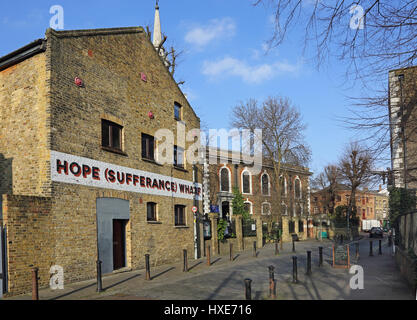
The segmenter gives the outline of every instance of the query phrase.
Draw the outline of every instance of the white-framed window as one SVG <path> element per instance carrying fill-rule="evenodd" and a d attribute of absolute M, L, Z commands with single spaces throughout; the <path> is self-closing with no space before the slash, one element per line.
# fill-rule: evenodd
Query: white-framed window
<path fill-rule="evenodd" d="M 261 185 L 262 195 L 265 196 L 270 196 L 270 181 L 269 176 L 267 172 L 264 172 L 261 177 Z"/>
<path fill-rule="evenodd" d="M 297 175 L 294 181 L 294 195 L 295 199 L 301 199 L 302 197 L 302 188 L 301 181 Z"/>
<path fill-rule="evenodd" d="M 285 177 L 283 176 L 280 177 L 280 182 L 281 196 L 287 196 L 287 181 Z"/>
<path fill-rule="evenodd" d="M 300 217 L 302 214 L 302 208 L 301 204 L 297 204 L 296 209 L 296 216 Z"/>
<path fill-rule="evenodd" d="M 242 171 L 241 176 L 241 182 L 242 194 L 252 194 L 252 176 L 250 172 L 246 168 Z"/>
<path fill-rule="evenodd" d="M 284 203 L 282 203 L 281 206 L 281 214 L 286 216 L 287 214 L 288 216 L 288 209 L 286 204 Z"/>
<path fill-rule="evenodd" d="M 270 215 L 271 213 L 271 207 L 270 203 L 266 202 L 265 202 L 263 203 L 262 204 L 262 214 L 265 215 Z"/>
<path fill-rule="evenodd" d="M 230 170 L 227 166 L 223 166 L 220 170 L 219 175 L 220 173 L 220 191 L 227 192 L 231 192 L 231 174 Z"/>
<path fill-rule="evenodd" d="M 247 199 L 244 203 L 245 208 L 249 213 L 249 214 L 253 215 L 253 206 L 252 202 Z"/>

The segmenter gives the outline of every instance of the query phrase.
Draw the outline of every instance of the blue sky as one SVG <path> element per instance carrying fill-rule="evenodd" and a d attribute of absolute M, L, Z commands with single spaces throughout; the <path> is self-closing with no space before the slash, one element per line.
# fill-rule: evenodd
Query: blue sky
<path fill-rule="evenodd" d="M 272 8 L 261 6 L 254 7 L 251 0 L 160 0 L 162 30 L 168 37 L 168 43 L 185 50 L 176 75 L 177 80 L 185 80 L 183 90 L 187 95 L 191 104 L 204 123 L 210 128 L 229 128 L 231 108 L 238 102 L 250 98 L 262 100 L 271 95 L 288 96 L 299 109 L 308 127 L 306 131 L 307 142 L 312 148 L 311 170 L 317 173 L 327 164 L 336 160 L 344 146 L 353 136 L 352 132 L 342 127 L 335 117 L 349 116 L 347 109 L 350 103 L 346 96 L 356 96 L 360 90 L 342 85 L 345 65 L 339 61 L 330 61 L 318 72 L 308 52 L 303 56 L 303 32 L 293 29 L 284 45 L 265 54 L 265 44 L 272 32 Z M 15 1 L 3 2 L 0 14 L 0 57 L 36 39 L 43 37 L 52 16 L 49 12 L 51 5 L 61 5 L 64 9 L 64 30 L 79 29 L 153 25 L 155 0 L 118 1 L 97 0 L 81 1 L 74 0 L 70 1 Z M 345 17 L 348 25 L 350 17 Z"/>

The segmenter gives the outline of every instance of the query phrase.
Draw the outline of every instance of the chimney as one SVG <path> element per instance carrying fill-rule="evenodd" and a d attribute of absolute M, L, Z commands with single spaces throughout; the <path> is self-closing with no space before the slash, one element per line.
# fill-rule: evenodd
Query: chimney
<path fill-rule="evenodd" d="M 379 192 L 382 191 L 382 185 L 379 185 Z"/>

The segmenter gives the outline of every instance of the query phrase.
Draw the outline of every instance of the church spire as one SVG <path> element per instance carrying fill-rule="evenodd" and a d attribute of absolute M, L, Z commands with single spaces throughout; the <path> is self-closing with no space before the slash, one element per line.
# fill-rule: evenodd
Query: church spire
<path fill-rule="evenodd" d="M 159 0 L 156 0 L 155 15 L 154 27 L 153 36 L 153 41 L 152 41 L 155 48 L 158 48 L 162 41 L 162 37 L 161 26 L 159 10 Z"/>

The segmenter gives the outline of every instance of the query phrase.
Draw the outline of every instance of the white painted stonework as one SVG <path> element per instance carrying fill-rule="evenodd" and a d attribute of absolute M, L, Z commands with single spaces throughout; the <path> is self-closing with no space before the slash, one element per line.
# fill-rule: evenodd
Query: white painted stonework
<path fill-rule="evenodd" d="M 51 151 L 51 177 L 52 181 L 100 188 L 154 195 L 180 198 L 201 200 L 202 185 L 191 181 L 184 180 L 158 174 L 125 167 L 59 152 Z"/>

